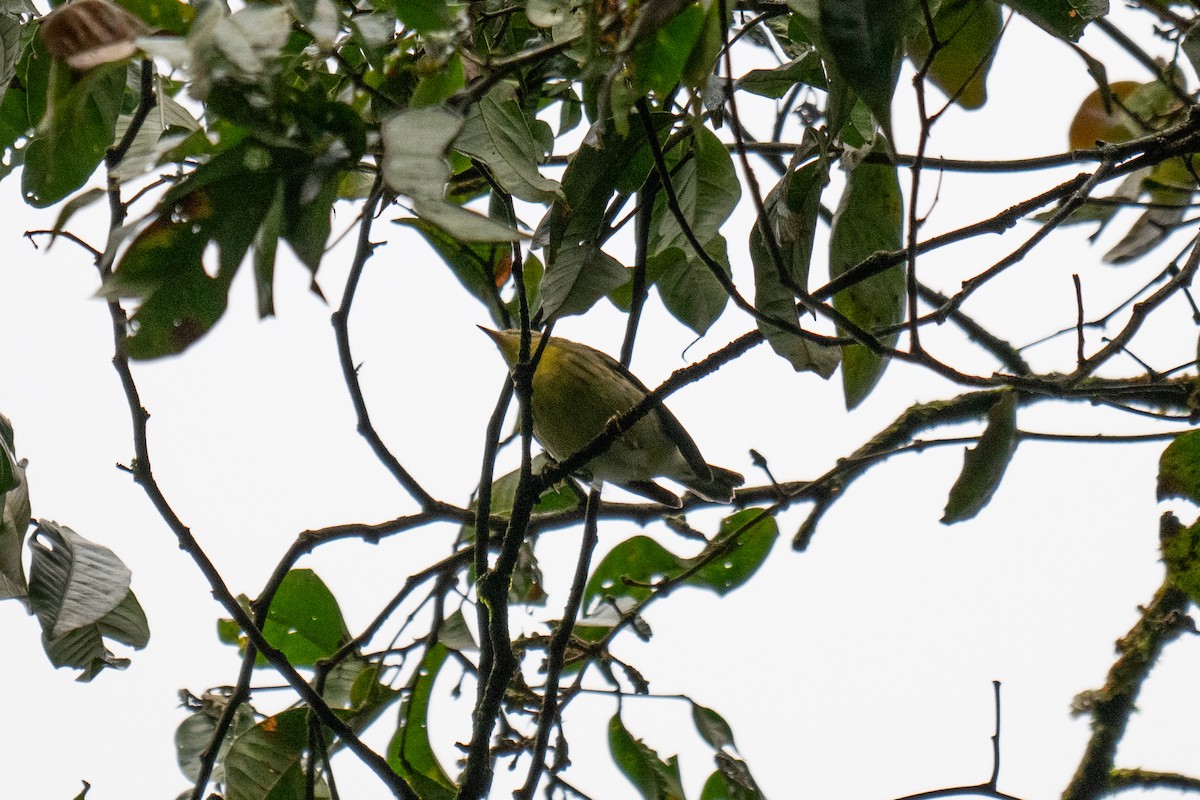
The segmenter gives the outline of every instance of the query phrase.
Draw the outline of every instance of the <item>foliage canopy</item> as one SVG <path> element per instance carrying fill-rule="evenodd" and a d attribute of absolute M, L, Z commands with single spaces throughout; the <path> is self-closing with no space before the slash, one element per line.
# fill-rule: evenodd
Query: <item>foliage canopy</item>
<path fill-rule="evenodd" d="M 587 688 L 614 695 L 608 754 L 644 799 L 684 798 L 679 763 L 641 742 L 622 716 L 620 698 L 650 691 L 636 665 L 619 660 L 609 647 L 618 636 L 651 636 L 644 611 L 684 587 L 725 595 L 752 581 L 780 535 L 778 513 L 801 503 L 812 508 L 791 541 L 803 551 L 822 517 L 856 478 L 896 453 L 931 446 L 919 436 L 942 425 L 974 425 L 941 522 L 962 523 L 986 508 L 1022 439 L 1021 410 L 1038 402 L 1102 404 L 1164 421 L 1195 419 L 1194 366 L 1125 359 L 1146 323 L 1192 325 L 1183 303 L 1200 262 L 1196 236 L 1101 319 L 1056 332 L 1079 337 L 1074 359 L 1034 368 L 1006 331 L 988 328 L 963 308 L 1005 279 L 1038 280 L 1021 269 L 1039 245 L 1069 225 L 1109 226 L 1123 207 L 1140 214 L 1103 260 L 1115 266 L 1142 260 L 1193 223 L 1200 113 L 1187 82 L 1200 68 L 1196 7 L 1144 1 L 1138 11 L 1171 45 L 1159 61 L 1110 20 L 1107 0 L 641 0 L 480 0 L 294 0 L 229 4 L 172 0 L 73 0 L 44 15 L 26 0 L 0 5 L 0 178 L 17 170 L 28 205 L 59 208 L 54 228 L 31 235 L 70 239 L 93 258 L 113 322 L 115 365 L 132 414 L 134 455 L 125 466 L 226 608 L 220 638 L 243 653 L 243 669 L 229 690 L 189 697 L 191 713 L 176 733 L 180 767 L 199 799 L 214 785 L 230 800 L 336 797 L 335 754 L 360 759 L 397 798 L 486 798 L 502 761 L 524 769 L 516 797 L 589 795 L 571 783 L 568 734 L 562 711 Z M 252 269 L 259 316 L 273 315 L 276 271 L 302 268 L 320 294 L 337 209 L 352 208 L 357 243 L 333 319 L 345 384 L 367 443 L 421 511 L 376 524 L 352 523 L 301 533 L 254 599 L 228 587 L 156 480 L 137 363 L 185 354 L 223 320 L 238 270 Z M 423 241 L 499 328 L 530 331 L 611 302 L 627 320 L 621 363 L 629 365 L 651 289 L 678 323 L 702 338 L 730 314 L 749 330 L 671 377 L 576 455 L 557 463 L 533 452 L 528 414 L 513 441 L 502 440 L 505 408 L 530 406 L 529 338 L 500 398 L 471 504 L 434 497 L 373 428 L 348 329 L 356 289 L 375 249 L 372 229 L 385 214 L 410 239 Z M 946 378 L 952 394 L 913 406 L 815 479 L 778 476 L 742 489 L 714 530 L 694 529 L 685 515 L 713 504 L 686 494 L 680 514 L 654 503 L 611 502 L 586 483 L 586 464 L 667 397 L 765 342 L 796 371 L 840 377 L 848 410 L 866 401 L 898 360 Z M 145 648 L 151 631 L 117 553 L 33 512 L 12 424 L 0 418 L 0 597 L 24 603 L 38 619 L 51 663 L 79 669 L 82 681 L 130 662 L 112 647 Z M 989 74 L 1014 14 L 1035 23 L 1046 40 L 1076 49 L 1097 84 L 1076 113 L 1068 152 L 1014 162 L 958 161 L 927 156 L 932 130 L 951 108 L 986 111 Z M 1107 685 L 1081 702 L 1096 730 L 1065 797 L 1081 800 L 1132 786 L 1200 786 L 1200 779 L 1114 768 L 1115 751 L 1142 681 L 1199 596 L 1197 530 L 1166 516 L 1161 524 L 1165 582 L 1121 645 Z M 378 540 L 441 521 L 460 526 L 446 557 L 411 570 L 369 626 L 353 629 L 332 590 L 298 559 L 333 540 Z M 926 237 L 929 176 L 945 170 L 1030 171 L 1077 162 L 1081 172 L 968 226 Z M 764 797 L 720 713 L 690 700 L 696 728 L 715 759 L 700 800 Z M 462 764 L 447 764 L 427 725 L 442 699 L 438 677 L 453 674 L 476 692 L 471 728 L 460 733 Z M 1200 502 L 1198 434 L 1164 427 L 1148 435 L 1173 440 L 1163 453 L 1158 492 Z M 546 595 L 538 535 L 562 527 L 583 531 L 569 596 Z M 1108 82 L 1104 65 L 1077 44 L 1085 30 L 1100 30 L 1148 67 L 1146 82 Z M 1021 219 L 1037 224 L 1001 261 L 979 265 L 968 246 L 982 234 L 1007 232 Z M 936 287 L 917 266 L 924 255 L 965 243 L 960 272 Z M 598 526 L 620 518 L 660 526 L 619 543 L 593 564 Z M 269 714 L 250 682 L 268 670 L 288 683 L 294 704 Z M 932 325 L 958 329 L 970 355 L 950 362 L 923 345 Z M 108 204 L 108 239 L 100 246 L 71 233 L 73 219 Z M 723 234 L 739 207 L 754 214 L 747 242 Z M 519 636 L 509 625 L 516 608 L 538 614 L 539 633 Z M 372 750 L 360 736 L 370 725 L 390 726 L 386 750 Z M 520 448 L 521 468 L 496 476 L 497 450 Z M 401 620 L 396 609 L 420 596 L 426 611 Z M 901 152 L 897 131 L 916 129 L 914 152 Z M 995 775 L 976 792 L 1001 797 Z"/>

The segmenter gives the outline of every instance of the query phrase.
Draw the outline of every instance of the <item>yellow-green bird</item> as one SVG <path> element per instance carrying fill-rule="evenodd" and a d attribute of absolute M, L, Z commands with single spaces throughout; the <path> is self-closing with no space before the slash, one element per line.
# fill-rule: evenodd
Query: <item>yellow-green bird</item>
<path fill-rule="evenodd" d="M 642 402 L 650 390 L 615 359 L 589 346 L 552 336 L 543 351 L 532 378 L 533 435 L 556 460 L 562 461 L 575 454 L 600 434 L 611 420 Z M 607 451 L 591 460 L 585 467 L 595 485 L 607 482 L 676 509 L 683 504 L 676 495 L 653 481 L 658 477 L 667 477 L 687 487 L 692 493 L 711 502 L 730 503 L 734 498 L 734 489 L 745 481 L 741 474 L 707 464 L 688 432 L 665 406 L 659 405 L 613 442 Z M 517 364 L 520 338 L 519 330 L 496 331 L 480 328 L 492 338 L 510 368 Z M 535 331 L 531 335 L 531 355 L 537 352 L 542 336 Z"/>

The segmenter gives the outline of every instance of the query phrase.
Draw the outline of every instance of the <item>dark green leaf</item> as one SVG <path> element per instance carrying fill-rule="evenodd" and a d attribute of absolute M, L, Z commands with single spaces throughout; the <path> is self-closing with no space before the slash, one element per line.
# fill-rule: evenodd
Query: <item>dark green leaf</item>
<path fill-rule="evenodd" d="M 725 754 L 717 757 L 719 768 L 706 781 L 700 796 L 700 800 L 764 800 L 764 796 L 758 789 L 743 762 Z"/>
<path fill-rule="evenodd" d="M 1155 185 L 1149 192 L 1149 200 L 1154 206 L 1145 209 L 1122 239 L 1103 256 L 1103 262 L 1118 265 L 1137 260 L 1163 242 L 1179 228 L 1192 201 L 1193 192 Z"/>
<path fill-rule="evenodd" d="M 25 598 L 28 590 L 22 559 L 23 546 L 31 515 L 28 486 L 23 462 L 16 460 L 13 429 L 10 422 L 0 414 L 0 599 Z"/>
<path fill-rule="evenodd" d="M 207 751 L 217 726 L 221 708 L 206 706 L 185 718 L 176 729 L 175 744 L 178 764 L 183 775 L 190 781 L 195 781 L 199 773 L 201 757 Z M 234 740 L 254 726 L 253 710 L 245 702 L 238 707 L 230 735 L 224 738 L 211 776 L 214 782 L 224 783 L 224 760 Z"/>
<path fill-rule="evenodd" d="M 877 251 L 896 251 L 902 245 L 903 205 L 896 168 L 889 164 L 863 161 L 852 170 L 833 221 L 830 244 L 830 275 L 836 278 Z M 905 316 L 904 270 L 900 264 L 837 293 L 834 298 L 834 307 L 852 322 L 869 332 L 902 322 Z M 852 409 L 866 398 L 886 369 L 887 361 L 862 345 L 856 343 L 842 346 L 842 366 L 844 390 L 847 408 Z M 898 340 L 898 332 L 877 337 L 883 344 L 892 345 Z"/>
<path fill-rule="evenodd" d="M 253 264 L 259 317 L 263 318 L 274 315 L 273 290 L 276 257 L 279 238 L 283 227 L 284 187 L 281 181 L 277 186 L 275 195 L 267 209 L 253 243 Z"/>
<path fill-rule="evenodd" d="M 420 32 L 425 32 L 444 29 L 452 25 L 452 16 L 448 6 L 446 0 L 395 0 L 391 5 L 393 11 L 401 22 L 407 27 Z"/>
<path fill-rule="evenodd" d="M 334 654 L 350 637 L 336 599 L 321 579 L 310 569 L 293 569 L 287 573 L 272 601 L 263 630 L 264 636 L 270 644 L 284 653 L 292 664 L 299 667 L 312 666 L 318 661 Z"/>
<path fill-rule="evenodd" d="M 52 639 L 43 632 L 43 646 L 52 664 L 57 667 L 74 667 L 83 670 L 76 680 L 87 683 L 106 668 L 125 669 L 130 663 L 129 659 L 115 657 L 106 647 L 104 639 L 108 638 L 140 650 L 148 644 L 150 633 L 145 614 L 132 591 L 128 591 L 120 603 L 111 611 L 95 623 L 82 625 Z"/>
<path fill-rule="evenodd" d="M 540 309 L 546 320 L 583 313 L 590 309 L 598 300 L 629 280 L 628 272 L 624 266 L 597 246 L 585 243 L 578 246 L 566 247 L 558 251 L 557 256 L 549 265 L 540 286 Z"/>
<path fill-rule="evenodd" d="M 677 556 L 648 536 L 635 536 L 615 546 L 594 570 L 585 587 L 582 608 L 589 613 L 600 605 L 600 598 L 627 598 L 631 603 L 617 603 L 622 608 L 643 601 L 652 594 L 652 586 L 665 579 L 671 579 L 690 571 L 684 582 L 688 585 L 712 591 L 723 596 L 746 582 L 762 564 L 778 535 L 778 528 L 773 518 L 761 509 L 745 509 L 723 520 L 718 534 L 700 554 L 689 559 Z M 605 627 L 609 625 L 601 608 L 601 618 L 590 621 L 585 617 L 579 623 L 585 627 Z"/>
<path fill-rule="evenodd" d="M 544 155 L 540 144 L 534 137 L 531 121 L 517 102 L 510 84 L 502 84 L 490 92 L 473 107 L 453 145 L 455 149 L 486 164 L 496 181 L 504 190 L 525 201 L 548 203 L 560 195 L 557 182 L 542 175 L 537 168 Z"/>
<path fill-rule="evenodd" d="M 18 470 L 19 465 L 15 455 L 15 435 L 11 422 L 0 413 L 0 494 L 10 491 L 20 485 L 21 479 Z"/>
<path fill-rule="evenodd" d="M 450 651 L 443 645 L 437 644 L 427 650 L 409 685 L 409 693 L 402 702 L 399 711 L 399 725 L 388 746 L 387 757 L 389 765 L 413 787 L 422 800 L 449 800 L 455 796 L 456 786 L 445 772 L 433 751 L 428 733 L 429 705 L 434 684 Z"/>
<path fill-rule="evenodd" d="M 1179 497 L 1200 504 L 1200 431 L 1190 431 L 1175 438 L 1167 447 L 1160 458 L 1157 485 L 1157 499 L 1162 500 L 1173 497 Z"/>
<path fill-rule="evenodd" d="M 303 757 L 308 740 L 308 709 L 294 708 L 268 718 L 235 739 L 224 760 L 226 800 L 287 800 L 304 796 L 305 779 Z M 328 797 L 328 793 L 318 791 L 318 796 Z"/>
<path fill-rule="evenodd" d="M 972 518 L 988 503 L 998 487 L 1017 447 L 1016 414 L 1016 394 L 1010 390 L 1003 390 L 988 413 L 987 425 L 976 447 L 966 449 L 963 468 L 951 490 L 942 521 L 949 524 Z"/>
<path fill-rule="evenodd" d="M 1077 41 L 1088 23 L 1107 14 L 1109 9 L 1108 0 L 1009 0 L 1008 5 L 1053 35 L 1072 42 Z"/>
<path fill-rule="evenodd" d="M 727 722 L 718 713 L 711 709 L 692 702 L 692 715 L 694 724 L 701 736 L 712 749 L 717 750 L 735 746 L 732 730 Z"/>
<path fill-rule="evenodd" d="M 12 79 L 16 73 L 16 67 L 22 51 L 21 22 L 13 16 L 0 14 L 0 87 L 6 87 Z"/>
<path fill-rule="evenodd" d="M 609 724 L 609 747 L 614 761 L 622 772 L 634 785 L 644 800 L 685 800 L 683 792 L 677 757 L 673 756 L 664 762 L 655 751 L 639 740 L 635 740 L 624 726 L 619 714 L 612 717 Z"/>
<path fill-rule="evenodd" d="M 665 306 L 671 314 L 699 335 L 704 335 L 723 312 L 729 301 L 729 295 L 707 265 L 698 258 L 687 258 L 682 250 L 672 247 L 660 252 L 648 260 L 648 268 Z M 704 246 L 707 254 L 720 265 L 727 276 L 731 274 L 725 239 L 719 233 Z"/>
<path fill-rule="evenodd" d="M 684 83 L 690 87 L 705 89 L 713 75 L 717 61 L 723 51 L 726 31 L 732 20 L 733 6 L 724 3 L 726 14 L 723 20 L 720 12 L 723 4 L 715 0 L 699 0 L 698 5 L 704 12 L 703 24 L 697 40 L 683 69 L 682 78 Z"/>
<path fill-rule="evenodd" d="M 107 193 L 103 190 L 98 188 L 91 188 L 74 197 L 62 206 L 51 233 L 51 238 L 47 246 L 48 251 L 59 234 L 66 229 L 66 225 L 76 212 L 106 197 Z"/>
<path fill-rule="evenodd" d="M 822 156 L 796 168 L 791 168 L 765 199 L 766 223 L 774 234 L 789 280 L 785 283 L 769 250 L 765 237 L 764 220 L 760 217 L 751 231 L 749 249 L 755 277 L 755 308 L 766 314 L 800 325 L 794 288 L 807 289 L 813 242 L 823 188 L 828 182 L 828 164 Z M 813 371 L 826 379 L 832 374 L 840 360 L 840 352 L 837 348 L 815 344 L 779 326 L 758 322 L 759 327 L 776 353 L 788 360 L 796 371 Z M 803 159 L 811 148 L 801 146 L 792 163 Z"/>
<path fill-rule="evenodd" d="M 561 184 L 562 198 L 553 203 L 538 228 L 534 241 L 545 247 L 546 270 L 541 287 L 541 306 L 546 317 L 576 314 L 587 310 L 601 297 L 629 280 L 623 267 L 599 248 L 606 237 L 605 210 L 616 191 L 629 192 L 642 185 L 652 166 L 643 126 L 632 126 L 624 136 L 609 124 L 595 144 L 581 144 L 564 173 Z M 654 124 L 660 128 L 668 127 L 672 118 L 666 115 L 655 115 Z"/>
<path fill-rule="evenodd" d="M 49 98 L 46 113 L 25 153 L 25 167 L 22 174 L 23 195 L 28 203 L 37 207 L 52 205 L 76 190 L 88 180 L 103 159 L 107 148 L 114 142 L 114 130 L 126 89 L 126 67 L 122 61 L 91 69 L 75 81 L 53 79 L 49 82 L 55 95 Z M 66 73 L 65 64 L 55 68 Z"/>
<path fill-rule="evenodd" d="M 701 243 L 707 243 L 715 237 L 736 206 L 741 196 L 741 185 L 727 148 L 707 127 L 697 127 L 689 154 L 672 174 L 672 182 L 683 218 Z M 668 208 L 665 193 L 660 191 L 656 199 L 648 251 L 655 255 L 673 246 L 692 256 L 692 248 L 676 217 Z"/>
<path fill-rule="evenodd" d="M 350 706 L 351 714 L 345 721 L 356 733 L 360 733 L 368 727 L 390 706 L 403 696 L 403 691 L 380 682 L 381 667 L 377 664 L 369 664 L 359 672 L 350 692 Z M 354 659 L 346 659 L 349 664 Z"/>
<path fill-rule="evenodd" d="M 76 629 L 98 622 L 124 601 L 129 592 L 131 572 L 110 549 L 83 538 L 68 527 L 40 519 L 31 543 L 32 557 L 30 568 L 29 595 L 31 605 L 47 638 L 54 640 Z"/>
<path fill-rule="evenodd" d="M 828 51 L 827 56 L 839 73 L 868 107 L 887 137 L 891 139 L 890 106 L 898 75 L 906 4 L 890 0 L 818 0 L 821 36 Z"/>
<path fill-rule="evenodd" d="M 182 352 L 211 328 L 225 311 L 229 287 L 271 206 L 281 176 L 276 154 L 248 141 L 211 159 L 165 196 L 154 219 L 138 233 L 103 286 L 100 294 L 111 299 L 126 297 L 141 301 L 133 317 L 133 333 L 124 343 L 129 356 L 142 360 Z M 203 260 L 211 242 L 218 246 L 219 256 L 214 275 L 209 274 Z"/>
<path fill-rule="evenodd" d="M 789 62 L 773 69 L 757 69 L 751 70 L 737 80 L 737 88 L 761 96 L 776 99 L 782 98 L 798 84 L 805 85 L 824 90 L 826 86 L 825 76 L 818 53 L 812 50 L 806 50 L 803 54 Z"/>
<path fill-rule="evenodd" d="M 1003 27 L 1002 13 L 999 5 L 992 0 L 947 0 L 939 6 L 934 18 L 934 29 L 941 45 L 928 71 L 930 80 L 963 108 L 976 109 L 986 103 L 986 79 L 992 63 Z M 919 35 L 908 40 L 908 53 L 917 69 L 921 68 L 928 58 L 931 47 L 930 38 L 922 23 Z"/>

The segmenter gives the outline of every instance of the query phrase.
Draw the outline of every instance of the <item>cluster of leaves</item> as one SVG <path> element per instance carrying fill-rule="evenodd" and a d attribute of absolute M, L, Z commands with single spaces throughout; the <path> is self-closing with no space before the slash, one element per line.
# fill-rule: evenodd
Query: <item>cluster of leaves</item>
<path fill-rule="evenodd" d="M 0 8 L 1 176 L 21 165 L 24 198 L 35 207 L 62 204 L 56 234 L 82 209 L 105 198 L 116 210 L 108 242 L 94 249 L 105 297 L 124 332 L 118 362 L 181 354 L 219 322 L 236 272 L 251 262 L 260 315 L 274 314 L 272 287 L 282 239 L 317 284 L 339 201 L 362 205 L 359 268 L 369 255 L 370 226 L 381 205 L 403 209 L 396 222 L 423 238 L 498 326 L 537 325 L 589 311 L 605 297 L 635 321 L 652 287 L 677 321 L 703 336 L 732 303 L 754 319 L 760 337 L 795 368 L 830 377 L 839 366 L 848 408 L 868 398 L 894 356 L 917 290 L 905 272 L 906 219 L 892 126 L 892 99 L 904 58 L 953 102 L 969 110 L 985 105 L 988 72 L 1002 40 L 1004 8 L 992 0 L 855 0 L 596 2 L 487 0 L 462 6 L 439 0 L 302 0 L 194 7 L 178 0 L 118 0 L 134 23 L 82 41 L 65 40 L 23 4 Z M 649 637 L 644 609 L 683 586 L 726 594 L 750 580 L 779 536 L 773 513 L 802 496 L 776 484 L 753 493 L 708 536 L 657 508 L 644 514 L 704 543 L 685 556 L 644 535 L 619 543 L 594 567 L 581 555 L 579 590 L 548 637 L 507 638 L 508 607 L 548 605 L 537 557 L 537 531 L 582 519 L 585 495 L 567 478 L 530 495 L 545 462 L 531 469 L 484 481 L 474 508 L 424 501 L 426 519 L 462 524 L 453 556 L 413 576 L 373 625 L 352 635 L 331 592 L 314 573 L 281 561 L 279 577 L 255 602 L 230 603 L 221 637 L 243 649 L 247 667 L 235 691 L 196 698 L 177 735 L 181 768 L 201 797 L 211 778 L 233 799 L 333 796 L 329 758 L 395 705 L 395 726 L 383 765 L 398 795 L 426 800 L 485 794 L 495 760 L 533 755 L 528 797 L 547 766 L 554 781 L 566 766 L 565 739 L 548 765 L 544 741 L 590 669 L 619 697 L 649 691 L 638 669 L 613 657 L 609 643 L 625 631 Z M 145 623 L 116 557 L 53 523 L 39 522 L 27 591 L 20 557 L 30 514 L 23 476 L 6 423 L 0 460 L 0 590 L 27 599 L 42 622 L 51 659 L 87 670 L 120 663 L 103 647 L 103 637 L 143 647 Z M 990 500 L 1016 447 L 1020 386 L 996 383 L 966 402 L 920 411 L 809 488 L 823 510 L 853 476 L 906 442 L 920 425 L 983 419 L 987 426 L 952 491 L 943 521 L 970 519 Z M 745 248 L 753 267 L 754 299 L 745 299 L 731 278 L 740 248 L 721 232 L 744 193 L 731 148 L 748 164 L 748 132 L 730 98 L 778 100 L 781 124 L 803 97 L 801 140 L 772 161 L 780 178 L 766 193 L 746 182 L 758 215 Z M 1110 204 L 1073 196 L 1045 222 L 1107 221 L 1117 206 L 1146 193 L 1152 203 L 1109 260 L 1143 256 L 1180 219 L 1196 185 L 1190 162 L 1165 157 L 1130 175 Z M 1146 134 L 1176 129 L 1188 110 L 1172 72 L 1142 86 L 1106 85 L 1081 108 L 1072 146 L 1136 142 Z M 488 757 L 452 777 L 435 755 L 428 728 L 435 681 L 450 668 L 480 684 L 475 734 Z M 612 757 L 644 798 L 683 798 L 679 768 L 629 733 L 618 711 L 608 726 Z M 762 797 L 719 714 L 693 703 L 695 722 L 717 763 L 701 799 Z M 1015 0 L 1006 6 L 1068 43 L 1108 11 L 1103 0 Z M 282 668 L 310 673 L 317 698 L 273 714 L 259 713 L 247 693 L 252 668 Z M 430 580 L 428 626 L 403 622 L 387 646 L 371 648 L 401 601 Z M 778 67 L 728 75 L 734 30 L 742 45 L 779 57 Z M 815 233 L 823 216 L 832 226 L 825 261 L 834 289 L 811 289 Z M 54 13 L 76 15 L 84 29 L 107 0 L 76 1 Z M 538 690 L 525 684 L 541 656 L 563 664 Z M 832 212 L 825 206 L 835 164 L 848 176 Z M 620 236 L 634 241 L 635 263 L 626 265 L 610 252 Z M 503 592 L 484 599 L 485 570 L 504 578 Z M 106 188 L 87 188 L 101 163 L 106 168 Z M 495 669 L 506 651 L 526 669 Z M 147 464 L 135 464 L 138 481 L 153 486 Z M 560 676 L 576 675 L 573 687 L 559 692 Z"/>
<path fill-rule="evenodd" d="M 0 600 L 20 601 L 41 624 L 43 649 L 55 667 L 79 668 L 81 681 L 89 681 L 106 668 L 124 668 L 130 663 L 127 658 L 115 656 L 105 643 L 108 639 L 139 650 L 147 645 L 150 633 L 147 619 L 130 586 L 131 572 L 110 549 L 84 538 L 70 528 L 46 519 L 31 520 L 31 508 L 25 461 L 15 456 L 14 432 L 9 420 L 0 414 Z M 32 524 L 35 530 L 28 540 L 31 557 L 27 575 L 23 562 L 26 537 Z"/>

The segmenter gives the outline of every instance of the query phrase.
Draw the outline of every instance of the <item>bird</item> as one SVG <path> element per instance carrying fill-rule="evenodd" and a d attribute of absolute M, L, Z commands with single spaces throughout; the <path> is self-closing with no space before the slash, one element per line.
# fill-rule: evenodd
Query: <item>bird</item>
<path fill-rule="evenodd" d="M 649 393 L 648 388 L 620 363 L 607 354 L 586 345 L 558 337 L 548 337 L 532 376 L 532 400 L 533 435 L 556 461 L 564 461 L 599 436 L 611 420 L 639 404 Z M 655 478 L 666 477 L 688 488 L 694 495 L 713 503 L 732 503 L 735 488 L 745 483 L 742 474 L 707 463 L 685 428 L 667 408 L 660 404 L 615 440 L 606 451 L 590 460 L 583 468 L 590 476 L 593 487 L 610 483 L 666 506 L 680 509 L 683 503 L 677 495 L 655 482 Z M 511 370 L 519 359 L 520 330 L 497 331 L 479 326 L 495 343 Z M 531 357 L 541 346 L 542 334 L 531 331 Z"/>

